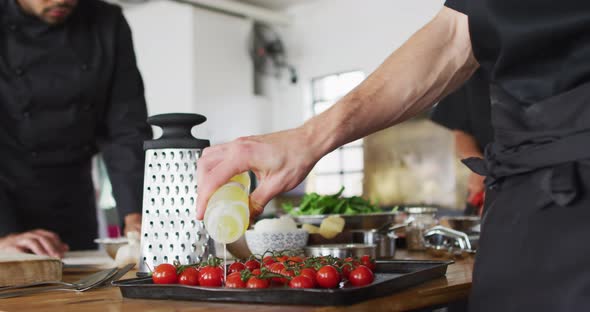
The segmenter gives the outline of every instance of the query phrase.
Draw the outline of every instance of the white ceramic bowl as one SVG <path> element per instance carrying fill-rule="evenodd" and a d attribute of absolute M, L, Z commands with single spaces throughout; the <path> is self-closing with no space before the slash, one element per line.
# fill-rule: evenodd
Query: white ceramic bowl
<path fill-rule="evenodd" d="M 112 259 L 115 259 L 118 249 L 123 246 L 127 244 L 128 244 L 128 239 L 123 237 L 119 238 L 103 238 L 95 239 L 94 242 L 100 245 L 107 253 Z"/>
<path fill-rule="evenodd" d="M 256 255 L 261 255 L 268 251 L 270 252 L 275 251 L 292 250 L 300 252 L 306 246 L 308 239 L 308 232 L 302 229 L 298 229 L 294 231 L 276 232 L 258 232 L 254 230 L 248 230 L 245 234 L 246 242 L 250 251 Z"/>

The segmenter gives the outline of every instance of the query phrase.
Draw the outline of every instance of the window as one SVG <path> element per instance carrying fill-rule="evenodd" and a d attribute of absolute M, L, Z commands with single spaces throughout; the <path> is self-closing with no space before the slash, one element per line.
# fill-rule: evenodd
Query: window
<path fill-rule="evenodd" d="M 312 177 L 308 181 L 308 186 L 314 191 L 320 194 L 330 194 L 338 192 L 341 186 L 345 186 L 344 196 L 362 195 L 363 169 L 364 166 L 363 143 L 362 139 L 350 143 L 341 147 L 325 156 L 317 163 L 312 172 Z M 364 72 L 358 71 L 353 71 L 316 78 L 312 80 L 312 115 L 316 115 L 326 110 L 365 79 Z"/>

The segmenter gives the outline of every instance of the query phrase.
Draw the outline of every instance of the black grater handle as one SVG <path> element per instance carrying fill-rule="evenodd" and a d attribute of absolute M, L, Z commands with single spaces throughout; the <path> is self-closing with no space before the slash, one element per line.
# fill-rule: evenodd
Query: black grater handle
<path fill-rule="evenodd" d="M 162 136 L 157 139 L 144 142 L 144 149 L 167 148 L 197 148 L 202 149 L 210 145 L 208 140 L 203 140 L 194 138 L 191 133 L 192 128 L 206 121 L 206 117 L 198 114 L 178 113 L 170 113 L 151 116 L 146 120 L 150 125 L 160 127 L 163 131 Z"/>

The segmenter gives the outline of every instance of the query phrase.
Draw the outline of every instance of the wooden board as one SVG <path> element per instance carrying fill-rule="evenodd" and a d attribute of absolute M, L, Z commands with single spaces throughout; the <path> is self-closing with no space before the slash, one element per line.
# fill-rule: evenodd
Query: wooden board
<path fill-rule="evenodd" d="M 61 280 L 62 276 L 62 264 L 60 259 L 37 255 L 21 253 L 6 253 L 0 252 L 0 287 L 44 281 L 54 281 Z"/>

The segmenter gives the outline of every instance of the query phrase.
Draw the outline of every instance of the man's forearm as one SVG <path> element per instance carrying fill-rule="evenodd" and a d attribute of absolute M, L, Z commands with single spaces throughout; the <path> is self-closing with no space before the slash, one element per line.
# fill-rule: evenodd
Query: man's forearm
<path fill-rule="evenodd" d="M 310 143 L 316 145 L 315 149 L 324 154 L 339 146 L 408 119 L 434 104 L 438 100 L 456 88 L 469 78 L 478 65 L 472 54 L 467 19 L 465 15 L 444 7 L 432 21 L 416 33 L 401 47 L 388 57 L 383 64 L 360 85 L 327 111 L 311 119 L 301 128 L 311 138 Z M 322 155 L 315 155 L 318 159 Z"/>

